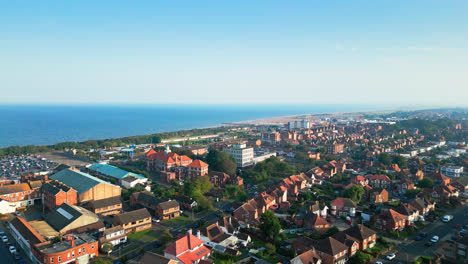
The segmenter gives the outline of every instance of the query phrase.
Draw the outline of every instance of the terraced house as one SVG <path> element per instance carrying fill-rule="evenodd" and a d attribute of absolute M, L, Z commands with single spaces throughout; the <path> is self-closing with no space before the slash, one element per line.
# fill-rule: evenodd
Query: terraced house
<path fill-rule="evenodd" d="M 180 216 L 180 207 L 179 203 L 175 200 L 165 200 L 155 197 L 153 193 L 146 191 L 141 192 L 133 193 L 130 197 L 130 205 L 134 206 L 139 205 L 143 206 L 149 209 L 154 210 L 154 215 L 162 220 L 171 219 Z"/>
<path fill-rule="evenodd" d="M 151 228 L 151 215 L 145 207 L 141 209 L 132 211 L 120 214 L 114 216 L 113 221 L 113 226 L 120 226 L 124 227 L 125 233 L 133 232 L 137 232 L 145 230 Z"/>
<path fill-rule="evenodd" d="M 32 205 L 38 200 L 41 199 L 41 195 L 40 191 L 41 185 L 42 185 L 40 181 L 33 181 L 29 183 L 23 183 L 15 184 L 0 186 L 0 199 L 4 200 L 9 202 L 9 206 L 14 208 L 19 209 Z"/>

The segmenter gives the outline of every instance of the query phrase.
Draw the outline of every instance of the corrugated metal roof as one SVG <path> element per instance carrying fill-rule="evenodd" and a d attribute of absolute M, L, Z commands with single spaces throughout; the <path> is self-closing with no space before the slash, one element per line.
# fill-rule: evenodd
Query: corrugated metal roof
<path fill-rule="evenodd" d="M 88 168 L 91 170 L 93 170 L 112 178 L 121 179 L 127 176 L 133 176 L 142 179 L 147 178 L 140 174 L 138 174 L 132 173 L 111 165 L 105 164 L 95 163 Z"/>
<path fill-rule="evenodd" d="M 101 183 L 116 186 L 112 184 L 90 175 L 89 174 L 69 169 L 65 169 L 49 177 L 53 180 L 57 180 L 76 190 L 79 195 L 86 191 L 92 188 Z"/>

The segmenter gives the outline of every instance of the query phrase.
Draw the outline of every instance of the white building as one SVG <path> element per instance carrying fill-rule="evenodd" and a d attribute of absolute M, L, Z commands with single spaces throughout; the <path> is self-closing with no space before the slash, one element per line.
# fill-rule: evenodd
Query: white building
<path fill-rule="evenodd" d="M 464 167 L 462 166 L 446 166 L 440 168 L 441 173 L 449 177 L 460 177 L 463 173 Z"/>
<path fill-rule="evenodd" d="M 255 152 L 255 155 L 253 159 L 254 163 L 255 164 L 256 164 L 265 160 L 271 157 L 276 157 L 276 153 L 274 152 Z"/>
<path fill-rule="evenodd" d="M 101 246 L 106 242 L 110 243 L 114 246 L 116 246 L 127 241 L 127 237 L 124 228 L 120 226 L 115 226 L 104 231 L 102 237 L 99 239 Z"/>
<path fill-rule="evenodd" d="M 0 199 L 0 214 L 7 214 L 12 213 L 16 211 L 16 204 L 12 203 L 11 204 L 8 200 Z"/>
<path fill-rule="evenodd" d="M 236 163 L 237 167 L 242 168 L 253 165 L 254 163 L 254 149 L 251 147 L 246 147 L 246 146 L 245 142 L 241 144 L 235 144 L 231 147 L 225 148 L 222 150 L 233 156 L 234 159 Z"/>

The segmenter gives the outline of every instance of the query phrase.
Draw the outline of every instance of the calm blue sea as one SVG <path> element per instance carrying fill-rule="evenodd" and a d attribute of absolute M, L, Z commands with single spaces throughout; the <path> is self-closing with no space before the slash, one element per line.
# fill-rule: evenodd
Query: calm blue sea
<path fill-rule="evenodd" d="M 141 106 L 131 105 L 72 105 L 68 106 L 60 105 L 0 105 L 0 147 L 5 147 L 13 145 L 47 145 L 67 141 L 82 141 L 93 139 L 113 138 L 154 133 L 215 126 L 219 125 L 224 122 L 233 122 L 299 114 L 372 110 L 382 110 L 382 106 L 358 105 L 145 105 Z"/>

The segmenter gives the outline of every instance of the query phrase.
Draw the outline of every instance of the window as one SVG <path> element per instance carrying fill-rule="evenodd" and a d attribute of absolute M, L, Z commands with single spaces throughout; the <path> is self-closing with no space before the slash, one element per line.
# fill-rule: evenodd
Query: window
<path fill-rule="evenodd" d="M 94 249 L 94 245 L 92 245 L 91 248 Z"/>
<path fill-rule="evenodd" d="M 86 251 L 86 248 L 84 246 L 83 248 L 83 253 L 87 252 Z"/>
<path fill-rule="evenodd" d="M 67 259 L 70 259 L 70 253 L 67 254 Z"/>
<path fill-rule="evenodd" d="M 58 257 L 58 261 L 60 264 L 61 261 L 61 257 Z"/>
<path fill-rule="evenodd" d="M 54 263 L 54 258 L 52 258 L 54 257 L 50 258 L 50 263 Z"/>
<path fill-rule="evenodd" d="M 72 257 L 75 257 L 75 254 L 73 250 L 72 255 Z"/>

